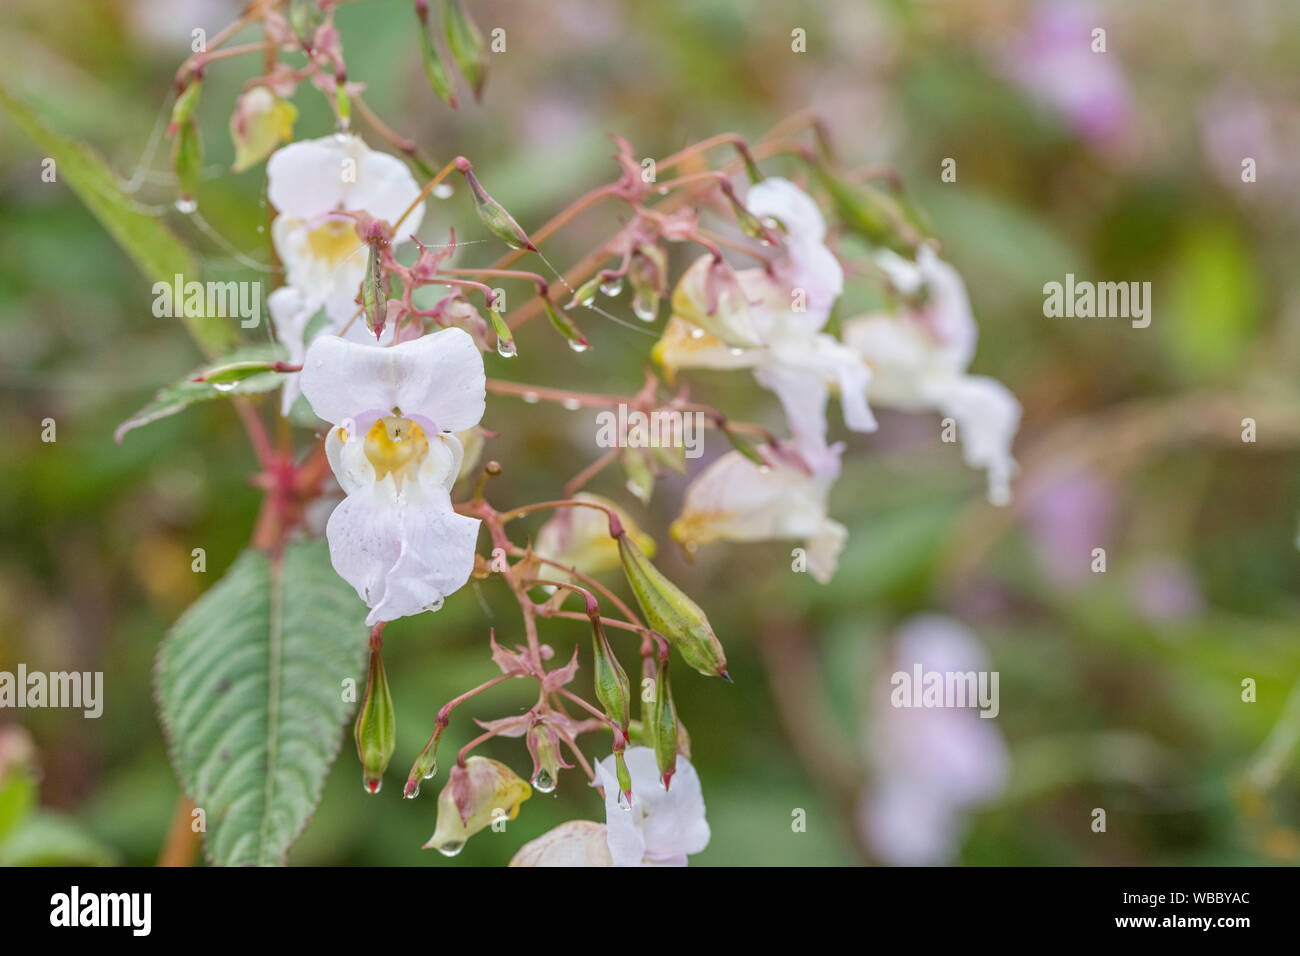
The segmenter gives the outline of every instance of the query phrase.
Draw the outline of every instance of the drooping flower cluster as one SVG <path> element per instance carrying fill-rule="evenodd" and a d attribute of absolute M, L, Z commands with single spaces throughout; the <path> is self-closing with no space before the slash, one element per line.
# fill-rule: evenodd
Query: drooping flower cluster
<path fill-rule="evenodd" d="M 788 180 L 769 178 L 751 188 L 745 203 L 750 212 L 778 232 L 782 253 L 767 266 L 735 271 L 722 260 L 706 255 L 684 274 L 673 296 L 673 314 L 652 354 L 671 380 L 681 368 L 750 369 L 760 385 L 776 394 L 784 410 L 792 437 L 789 442 L 764 449 L 764 465 L 733 451 L 708 467 L 687 490 L 684 509 L 672 534 L 690 549 L 715 540 L 805 539 L 808 570 L 822 583 L 830 579 L 847 532 L 825 512 L 828 493 L 839 472 L 840 444 L 828 444 L 826 406 L 831 394 L 838 394 L 847 428 L 862 433 L 878 427 L 867 401 L 908 411 L 935 410 L 954 420 L 968 465 L 987 469 L 991 502 L 1005 505 L 1016 466 L 1009 449 L 1020 419 L 1020 405 L 1005 387 L 990 378 L 967 375 L 977 331 L 961 277 L 924 242 L 917 248 L 914 262 L 886 249 L 877 254 L 877 264 L 907 303 L 900 311 L 859 317 L 844 324 L 842 341 L 823 331 L 843 287 L 843 269 L 826 244 L 827 226 L 814 200 Z"/>
<path fill-rule="evenodd" d="M 293 143 L 275 152 L 267 162 L 268 199 L 278 213 L 271 228 L 273 244 L 285 268 L 286 284 L 267 298 L 278 339 L 288 347 L 290 362 L 300 365 L 311 335 L 340 334 L 355 342 L 374 341 L 364 321 L 357 321 L 359 289 L 368 267 L 367 247 L 358 230 L 375 219 L 400 228 L 392 240 L 398 246 L 419 229 L 425 210 L 418 185 L 406 165 L 391 155 L 372 150 L 356 135 L 336 134 L 321 138 Z M 283 391 L 282 410 L 287 415 L 299 391 L 298 383 L 290 377 Z M 379 344 L 391 342 L 393 330 L 390 326 Z M 312 322 L 323 311 L 323 321 Z"/>

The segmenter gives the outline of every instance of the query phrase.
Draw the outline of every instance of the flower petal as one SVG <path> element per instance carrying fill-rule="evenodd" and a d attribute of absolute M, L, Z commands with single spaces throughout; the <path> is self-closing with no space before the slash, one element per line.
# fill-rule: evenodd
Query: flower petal
<path fill-rule="evenodd" d="M 770 177 L 752 186 L 746 195 L 745 205 L 748 210 L 760 219 L 771 217 L 779 220 L 785 228 L 791 243 L 795 245 L 821 243 L 826 233 L 825 221 L 816 203 L 801 189 L 788 180 L 778 177 Z"/>
<path fill-rule="evenodd" d="M 986 469 L 988 477 L 988 496 L 991 503 L 1001 506 L 1010 502 L 1010 482 L 1019 468 L 1011 454 L 1011 446 L 1019 424 L 1022 409 L 1019 402 L 1005 386 L 992 378 L 980 376 L 963 376 L 954 380 L 938 400 L 938 406 L 942 414 L 949 415 L 956 421 L 964 459 L 969 466 Z"/>
<path fill-rule="evenodd" d="M 346 191 L 345 175 L 347 152 L 333 136 L 320 139 L 292 143 L 273 153 L 267 163 L 268 199 L 281 215 L 311 221 L 339 208 Z"/>
<path fill-rule="evenodd" d="M 449 328 L 388 348 L 360 344 L 334 336 L 320 336 L 309 347 L 302 372 L 302 389 L 319 418 L 337 424 L 347 418 L 375 410 L 387 415 L 396 407 L 405 415 L 419 415 L 431 420 L 441 431 L 460 431 L 478 424 L 485 409 L 485 375 L 482 357 L 471 336 L 459 328 Z"/>
<path fill-rule="evenodd" d="M 374 218 L 382 220 L 393 226 L 407 209 L 418 197 L 421 190 L 406 164 L 392 155 L 365 148 L 358 158 L 356 182 L 348 187 L 344 200 L 344 208 L 363 210 Z M 399 243 L 419 230 L 425 211 L 423 200 L 401 224 L 394 236 L 395 243 Z"/>
<path fill-rule="evenodd" d="M 415 614 L 435 606 L 466 583 L 473 568 L 479 520 L 455 513 L 446 490 L 421 488 L 411 496 L 395 492 L 391 475 L 368 492 L 349 495 L 332 513 L 326 529 L 334 569 L 352 585 L 371 608 L 367 625 Z"/>

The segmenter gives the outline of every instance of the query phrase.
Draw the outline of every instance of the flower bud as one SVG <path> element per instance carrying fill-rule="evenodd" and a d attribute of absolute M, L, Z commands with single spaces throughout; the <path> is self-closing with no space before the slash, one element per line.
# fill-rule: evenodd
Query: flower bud
<path fill-rule="evenodd" d="M 493 823 L 499 815 L 511 821 L 517 816 L 519 805 L 531 796 L 531 787 L 503 763 L 480 756 L 470 756 L 464 764 L 453 768 L 448 782 L 439 795 L 436 830 L 423 848 L 434 848 L 448 857 L 460 852 L 468 838 Z"/>
<path fill-rule="evenodd" d="M 631 685 L 627 674 L 610 647 L 607 636 L 599 616 L 598 607 L 588 611 L 593 631 L 594 683 L 596 696 L 610 720 L 621 728 L 623 735 L 627 735 L 630 716 Z"/>
<path fill-rule="evenodd" d="M 654 707 L 647 731 L 665 789 L 669 789 L 671 778 L 676 770 L 677 748 L 677 734 L 676 717 L 670 689 L 667 656 L 662 656 L 659 663 Z"/>
<path fill-rule="evenodd" d="M 486 47 L 481 33 L 462 5 L 462 0 L 444 0 L 443 7 L 444 27 L 449 49 L 457 66 L 473 91 L 476 99 L 480 98 L 483 85 L 486 78 Z"/>
<path fill-rule="evenodd" d="M 663 249 L 652 243 L 643 243 L 635 248 L 630 258 L 627 277 L 633 293 L 632 307 L 635 315 L 643 321 L 652 321 L 657 317 L 660 299 L 667 294 L 667 257 Z"/>
<path fill-rule="evenodd" d="M 725 654 L 702 609 L 655 567 L 620 528 L 617 538 L 625 574 L 649 627 L 663 635 L 678 651 L 687 664 L 706 676 L 727 676 Z"/>
<path fill-rule="evenodd" d="M 839 178 L 820 162 L 815 168 L 818 178 L 832 197 L 839 217 L 848 228 L 877 244 L 910 256 L 914 254 L 922 239 L 905 205 L 886 193 L 866 186 L 857 186 Z"/>
<path fill-rule="evenodd" d="M 367 239 L 368 251 L 367 271 L 362 284 L 362 303 L 365 313 L 367 327 L 377 339 L 382 335 L 387 319 L 388 296 L 383 267 L 383 247 L 386 241 L 380 236 L 373 236 Z"/>
<path fill-rule="evenodd" d="M 458 106 L 451 76 L 431 38 L 428 25 L 428 7 L 427 0 L 416 0 L 416 11 L 420 24 L 419 30 L 423 68 L 431 87 L 441 100 L 455 110 Z"/>
<path fill-rule="evenodd" d="M 690 266 L 682 275 L 672 297 L 673 314 L 689 324 L 713 334 L 726 345 L 735 348 L 757 347 L 763 344 L 755 329 L 746 298 L 730 266 L 706 254 Z"/>
<path fill-rule="evenodd" d="M 511 215 L 494 199 L 484 189 L 467 162 L 462 160 L 460 170 L 465 177 L 470 188 L 475 207 L 480 219 L 489 230 L 513 248 L 537 251 L 535 246 Z"/>
<path fill-rule="evenodd" d="M 554 305 L 547 296 L 543 295 L 542 299 L 547 316 L 552 326 L 563 336 L 574 351 L 581 352 L 588 350 L 590 346 L 588 342 L 577 327 L 568 317 L 557 311 Z"/>
<path fill-rule="evenodd" d="M 173 165 L 180 186 L 182 197 L 189 198 L 193 196 L 200 176 L 202 161 L 202 146 L 199 131 L 192 118 L 180 125 L 173 143 L 172 157 Z"/>
<path fill-rule="evenodd" d="M 167 133 L 169 137 L 173 135 L 182 127 L 190 122 L 195 111 L 201 90 L 202 80 L 196 75 L 178 96 L 173 106 Z"/>
<path fill-rule="evenodd" d="M 540 721 L 529 729 L 526 742 L 529 752 L 533 759 L 533 772 L 529 782 L 539 793 L 551 793 L 556 787 L 560 768 L 572 769 L 572 765 L 565 762 L 561 754 L 559 737 L 554 727 L 544 721 Z"/>
<path fill-rule="evenodd" d="M 241 172 L 266 158 L 280 142 L 291 140 L 298 109 L 293 104 L 276 96 L 268 87 L 259 85 L 250 89 L 239 97 L 230 120 L 230 134 L 236 151 L 232 172 Z"/>
<path fill-rule="evenodd" d="M 363 767 L 363 785 L 368 793 L 378 793 L 384 772 L 395 748 L 395 714 L 379 646 L 371 645 L 370 668 L 365 699 L 355 725 L 355 737 L 359 758 Z"/>

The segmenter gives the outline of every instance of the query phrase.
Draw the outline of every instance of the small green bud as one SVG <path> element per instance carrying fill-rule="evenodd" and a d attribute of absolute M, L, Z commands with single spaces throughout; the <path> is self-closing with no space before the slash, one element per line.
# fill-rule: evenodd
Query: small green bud
<path fill-rule="evenodd" d="M 670 787 L 671 778 L 676 771 L 677 748 L 677 732 L 675 708 L 672 700 L 668 669 L 668 660 L 666 656 L 660 658 L 656 688 L 656 698 L 651 720 L 648 730 L 657 765 L 666 790 Z"/>
<path fill-rule="evenodd" d="M 191 118 L 179 127 L 173 144 L 172 159 L 183 197 L 189 198 L 193 196 L 199 181 L 202 163 L 202 143 L 196 123 Z"/>
<path fill-rule="evenodd" d="M 567 341 L 571 349 L 579 352 L 586 351 L 591 346 L 573 322 L 566 316 L 557 310 L 554 305 L 547 296 L 543 294 L 542 299 L 546 313 L 551 324 Z"/>
<path fill-rule="evenodd" d="M 417 0 L 416 12 L 421 24 L 419 31 L 423 65 L 424 71 L 432 89 L 442 101 L 455 110 L 458 106 L 452 79 L 447 67 L 432 40 L 428 25 L 428 9 L 426 0 Z"/>
<path fill-rule="evenodd" d="M 480 98 L 487 71 L 485 44 L 481 33 L 462 5 L 462 0 L 444 0 L 443 9 L 444 28 L 449 49 L 457 66 L 473 91 L 476 99 Z"/>
<path fill-rule="evenodd" d="M 490 231 L 515 249 L 525 249 L 536 252 L 536 248 L 526 234 L 510 214 L 494 199 L 489 195 L 478 180 L 467 161 L 463 161 L 460 170 L 465 177 L 470 189 L 479 218 Z"/>
<path fill-rule="evenodd" d="M 374 794 L 379 792 L 383 774 L 395 749 L 396 739 L 394 709 L 379 646 L 372 645 L 370 656 L 370 668 L 365 699 L 355 725 L 355 737 L 359 758 L 363 767 L 363 784 L 367 792 Z"/>
<path fill-rule="evenodd" d="M 173 106 L 167 135 L 172 135 L 191 120 L 195 111 L 201 90 L 202 80 L 196 76 L 178 96 Z"/>
<path fill-rule="evenodd" d="M 649 627 L 663 635 L 678 651 L 686 663 L 703 675 L 727 677 L 725 654 L 702 609 L 653 565 L 620 527 L 616 533 L 625 574 Z"/>
<path fill-rule="evenodd" d="M 626 737 L 630 718 L 631 685 L 627 674 L 613 652 L 596 608 L 594 614 L 589 610 L 593 631 L 594 685 L 597 699 L 612 722 L 618 725 Z"/>

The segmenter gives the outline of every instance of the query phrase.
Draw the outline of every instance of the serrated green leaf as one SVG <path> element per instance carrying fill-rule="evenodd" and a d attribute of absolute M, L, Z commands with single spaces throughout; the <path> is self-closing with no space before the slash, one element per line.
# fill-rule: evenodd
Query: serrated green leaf
<path fill-rule="evenodd" d="M 280 386 L 286 373 L 269 369 L 270 363 L 284 358 L 287 354 L 281 345 L 267 343 L 240 349 L 214 362 L 205 364 L 181 381 L 169 384 L 160 389 L 151 401 L 119 426 L 115 432 L 115 439 L 119 444 L 127 432 L 146 424 L 178 413 L 194 403 L 235 396 L 268 392 Z"/>
<path fill-rule="evenodd" d="M 300 542 L 287 546 L 278 564 L 258 550 L 246 550 L 222 579 L 179 619 L 158 651 L 156 694 L 174 768 L 191 800 L 206 813 L 205 847 L 208 858 L 217 865 L 281 865 L 320 799 L 329 768 L 337 754 L 352 707 L 340 693 L 346 679 L 360 682 L 367 643 L 364 605 L 334 571 L 324 542 Z"/>
<path fill-rule="evenodd" d="M 55 164 L 57 182 L 66 182 L 95 217 L 150 281 L 172 281 L 175 275 L 198 278 L 198 270 L 194 257 L 188 248 L 163 220 L 151 214 L 120 189 L 113 174 L 100 157 L 87 147 L 51 130 L 40 118 L 0 86 L 0 107 L 36 144 Z M 237 338 L 231 325 L 183 315 L 183 320 L 204 353 L 211 357 L 229 349 Z"/>

